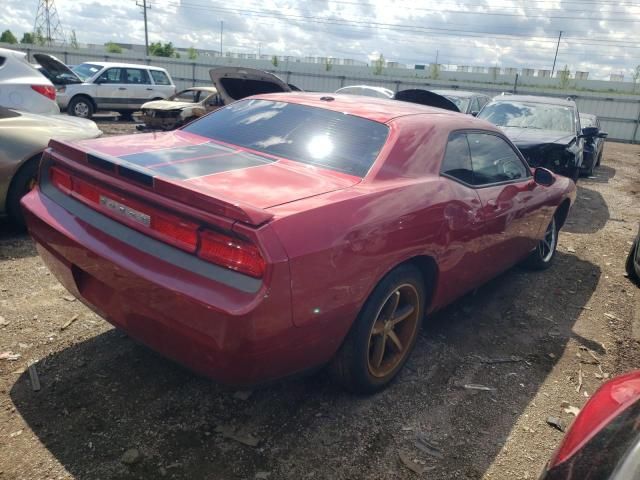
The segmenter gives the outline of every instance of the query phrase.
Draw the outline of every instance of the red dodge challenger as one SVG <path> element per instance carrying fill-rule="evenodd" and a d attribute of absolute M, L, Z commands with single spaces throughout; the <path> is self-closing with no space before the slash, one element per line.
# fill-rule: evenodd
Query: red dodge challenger
<path fill-rule="evenodd" d="M 331 94 L 264 94 L 233 103 L 173 132 L 115 137 L 69 143 L 52 141 L 42 160 L 39 185 L 22 202 L 29 229 L 46 264 L 70 292 L 103 317 L 135 339 L 202 374 L 227 384 L 249 385 L 299 373 L 327 364 L 340 383 L 356 392 L 374 392 L 386 386 L 400 371 L 414 345 L 422 318 L 520 262 L 539 269 L 549 266 L 554 257 L 559 233 L 575 197 L 575 183 L 541 168 L 532 171 L 517 149 L 496 127 L 470 116 L 400 101 Z"/>

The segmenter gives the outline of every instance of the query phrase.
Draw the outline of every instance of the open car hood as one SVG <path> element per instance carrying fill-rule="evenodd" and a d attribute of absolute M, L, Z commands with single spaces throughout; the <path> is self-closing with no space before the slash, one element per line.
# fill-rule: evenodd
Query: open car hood
<path fill-rule="evenodd" d="M 240 67 L 224 67 L 212 69 L 209 72 L 212 82 L 217 89 L 225 105 L 246 97 L 259 94 L 283 92 L 290 92 L 291 88 L 284 82 L 276 76 L 267 72 L 255 69 Z"/>
<path fill-rule="evenodd" d="M 78 83 L 82 83 L 82 80 L 70 69 L 61 61 L 52 55 L 37 53 L 32 56 L 54 79 L 66 77 L 68 79 L 77 80 Z"/>
<path fill-rule="evenodd" d="M 409 89 L 400 91 L 395 94 L 394 99 L 402 101 L 420 104 L 457 112 L 460 112 L 456 105 L 444 96 L 422 89 Z"/>

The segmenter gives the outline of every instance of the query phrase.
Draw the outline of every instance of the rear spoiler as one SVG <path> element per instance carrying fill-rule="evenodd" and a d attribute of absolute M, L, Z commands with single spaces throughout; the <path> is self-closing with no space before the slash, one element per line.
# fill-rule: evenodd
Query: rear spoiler
<path fill-rule="evenodd" d="M 99 180 L 106 175 L 111 178 L 114 185 L 121 184 L 135 185 L 204 211 L 247 224 L 254 227 L 258 227 L 273 218 L 273 214 L 261 208 L 239 202 L 211 196 L 201 191 L 197 187 L 157 176 L 156 173 L 122 159 L 99 153 L 93 153 L 81 150 L 69 143 L 57 140 L 51 140 L 45 152 L 58 162 Z"/>

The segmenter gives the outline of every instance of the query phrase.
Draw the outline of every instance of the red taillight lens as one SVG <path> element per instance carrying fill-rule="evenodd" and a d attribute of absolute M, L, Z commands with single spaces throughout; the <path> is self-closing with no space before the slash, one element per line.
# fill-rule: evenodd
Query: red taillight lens
<path fill-rule="evenodd" d="M 55 101 L 56 97 L 56 91 L 55 87 L 47 85 L 31 85 L 31 88 L 35 91 L 44 96 L 54 101 Z"/>
<path fill-rule="evenodd" d="M 230 237 L 216 232 L 205 230 L 200 233 L 200 246 L 197 254 L 202 258 L 227 268 L 241 272 L 256 278 L 262 278 L 265 268 L 265 262 L 257 246 L 249 242 Z"/>
<path fill-rule="evenodd" d="M 67 173 L 55 167 L 52 167 L 49 172 L 51 181 L 57 188 L 66 193 L 70 193 L 73 187 L 72 182 L 71 176 Z"/>
<path fill-rule="evenodd" d="M 221 266 L 258 278 L 263 276 L 265 269 L 265 262 L 258 247 L 253 243 L 209 230 L 199 231 L 200 225 L 137 200 L 105 189 L 92 183 L 71 175 L 59 167 L 53 166 L 49 171 L 52 184 L 64 192 L 100 211 L 106 215 L 119 221 L 137 230 L 191 253 L 195 253 L 199 242 L 198 256 Z"/>
<path fill-rule="evenodd" d="M 600 388 L 581 410 L 559 447 L 550 463 L 551 467 L 566 461 L 624 410 L 636 402 L 640 400 L 640 370 L 616 378 L 604 384 Z"/>

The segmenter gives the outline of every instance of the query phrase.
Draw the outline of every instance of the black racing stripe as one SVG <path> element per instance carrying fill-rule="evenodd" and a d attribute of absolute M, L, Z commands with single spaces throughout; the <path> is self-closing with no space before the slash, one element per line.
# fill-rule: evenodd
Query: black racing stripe
<path fill-rule="evenodd" d="M 163 163 L 167 163 L 177 161 L 184 161 L 191 157 L 197 158 L 210 155 L 216 155 L 226 153 L 230 153 L 235 150 L 226 146 L 213 143 L 204 143 L 204 144 L 151 151 L 126 155 L 120 157 L 128 162 L 138 165 L 146 167 Z"/>
<path fill-rule="evenodd" d="M 233 170 L 259 166 L 272 162 L 266 161 L 254 155 L 239 152 L 237 153 L 230 153 L 212 158 L 207 158 L 192 162 L 167 164 L 150 169 L 163 176 L 173 178 L 184 180 Z"/>
<path fill-rule="evenodd" d="M 156 173 L 166 177 L 184 180 L 207 175 L 272 163 L 274 160 L 247 152 L 240 152 L 233 148 L 213 143 L 207 143 L 198 145 L 145 152 L 120 157 L 129 164 L 141 167 L 148 171 Z"/>

